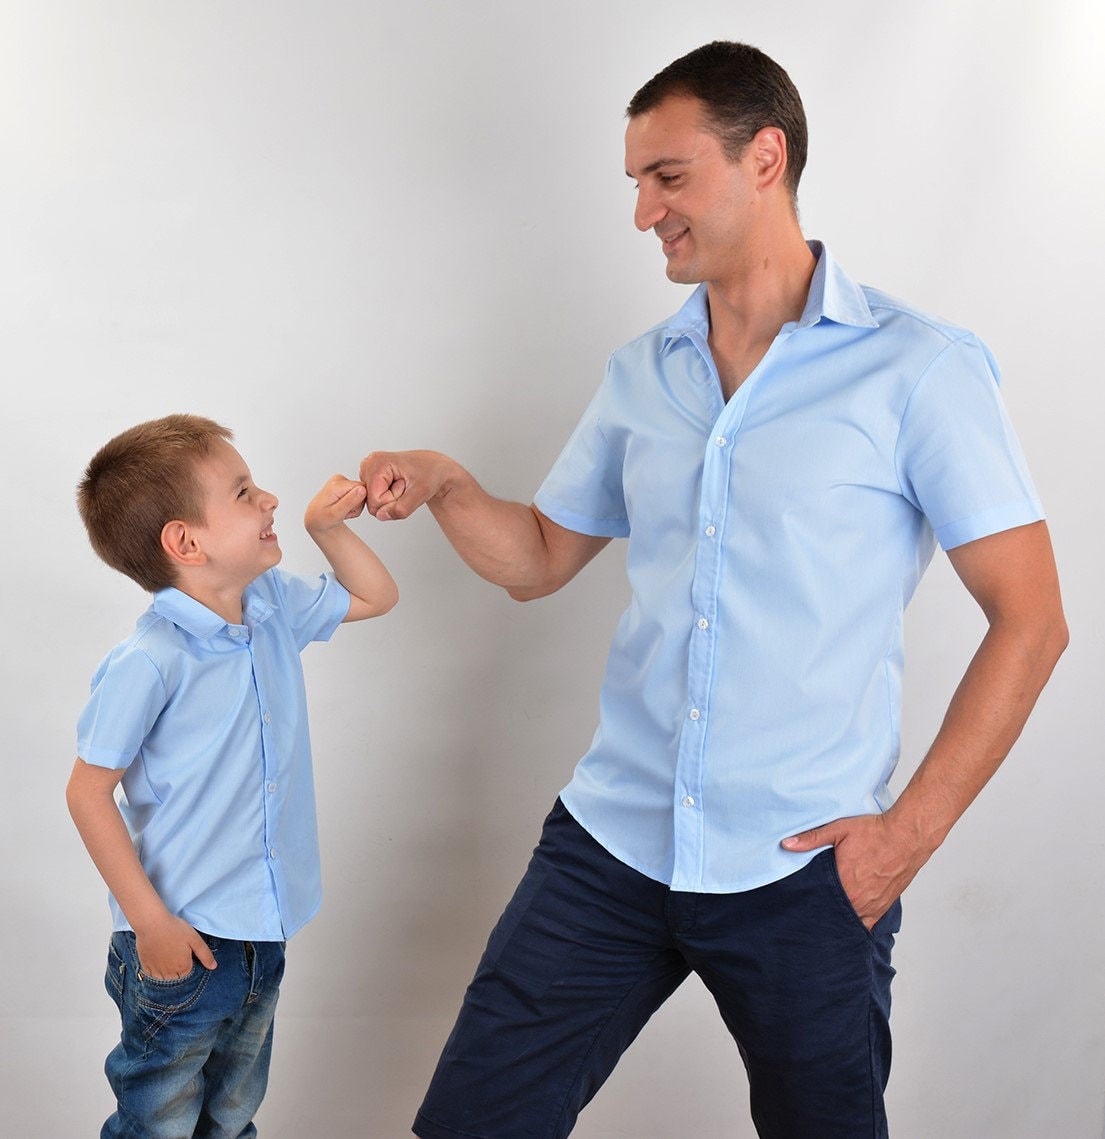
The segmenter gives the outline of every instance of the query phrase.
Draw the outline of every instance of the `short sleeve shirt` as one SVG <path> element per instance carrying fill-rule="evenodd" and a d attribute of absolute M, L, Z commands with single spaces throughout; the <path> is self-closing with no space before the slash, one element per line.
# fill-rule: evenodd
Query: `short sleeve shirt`
<path fill-rule="evenodd" d="M 311 579 L 272 569 L 253 582 L 243 594 L 243 623 L 232 625 L 186 594 L 171 588 L 158 592 L 130 638 L 113 649 L 95 672 L 91 696 L 78 723 L 78 754 L 87 764 L 124 769 L 120 807 L 145 870 L 166 906 L 205 934 L 244 940 L 285 940 L 315 914 L 322 897 L 305 690 L 299 652 L 310 642 L 329 638 L 348 612 L 349 594 L 330 573 Z M 114 929 L 128 929 L 127 921 L 113 898 Z"/>
<path fill-rule="evenodd" d="M 570 811 L 615 857 L 680 891 L 725 892 L 748 889 L 784 877 L 813 856 L 782 850 L 781 838 L 838 817 L 883 811 L 892 801 L 888 783 L 899 755 L 903 612 L 938 542 L 946 549 L 1042 518 L 1042 510 L 1000 396 L 997 367 L 977 337 L 852 281 L 816 242 L 818 261 L 803 316 L 782 328 L 759 365 L 726 403 L 709 349 L 706 289 L 701 286 L 674 317 L 615 352 L 595 397 L 536 496 L 537 508 L 560 525 L 590 535 L 626 538 L 631 599 L 617 626 L 602 687 L 599 727 L 562 797 Z"/>

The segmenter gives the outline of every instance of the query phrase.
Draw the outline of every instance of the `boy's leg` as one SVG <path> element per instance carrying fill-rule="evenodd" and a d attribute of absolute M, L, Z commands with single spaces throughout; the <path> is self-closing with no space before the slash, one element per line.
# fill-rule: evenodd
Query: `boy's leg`
<path fill-rule="evenodd" d="M 284 944 L 271 942 L 229 943 L 241 946 L 245 973 L 251 979 L 244 1006 L 223 1025 L 203 1072 L 206 1089 L 201 1114 L 193 1139 L 250 1139 L 258 1133 L 252 1121 L 263 1099 L 267 1086 L 272 1047 L 275 1012 L 285 965 Z"/>
<path fill-rule="evenodd" d="M 203 1115 L 209 1080 L 204 1067 L 219 1047 L 226 1025 L 241 1015 L 249 1000 L 252 976 L 246 965 L 243 943 L 207 937 L 219 967 L 211 972 L 196 962 L 189 976 L 172 982 L 144 977 L 139 967 L 132 933 L 116 933 L 112 939 L 106 980 L 108 991 L 120 1009 L 123 1027 L 120 1042 L 107 1058 L 105 1069 L 117 1100 L 117 1110 L 104 1124 L 100 1139 L 178 1139 L 195 1134 Z M 228 1125 L 238 1129 L 214 1134 L 252 1136 L 251 1118 L 258 1105 L 241 1102 Z M 267 1066 L 267 1050 L 261 1059 Z"/>
<path fill-rule="evenodd" d="M 900 906 L 897 902 L 870 933 L 856 915 L 838 879 L 832 851 L 825 851 L 794 875 L 756 890 L 732 895 L 673 895 L 684 909 L 684 931 L 678 939 L 686 957 L 713 994 L 742 1055 L 749 1075 L 752 1113 L 759 1135 L 768 1139 L 878 1139 L 888 1134 L 883 1095 L 889 1073 L 891 1045 L 889 1026 L 892 945 L 900 924 Z"/>
<path fill-rule="evenodd" d="M 649 1017 L 686 977 L 689 970 L 668 936 L 664 910 L 667 888 L 626 867 L 595 842 L 558 803 L 547 820 L 540 842 L 524 878 L 492 934 L 413 1129 L 422 1139 L 501 1139 L 505 1136 L 561 1139 Z"/>

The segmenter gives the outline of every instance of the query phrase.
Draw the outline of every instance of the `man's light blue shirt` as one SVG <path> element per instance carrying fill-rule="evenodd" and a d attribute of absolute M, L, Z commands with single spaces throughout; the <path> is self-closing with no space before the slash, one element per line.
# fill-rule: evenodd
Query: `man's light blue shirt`
<path fill-rule="evenodd" d="M 978 338 L 852 281 L 818 243 L 810 243 L 819 259 L 802 319 L 784 326 L 758 366 L 726 404 L 707 342 L 709 323 L 705 285 L 673 317 L 614 353 L 599 391 L 534 499 L 540 510 L 563 527 L 594 536 L 626 537 L 631 600 L 617 627 L 602 688 L 598 731 L 561 797 L 572 815 L 616 858 L 680 891 L 727 892 L 754 888 L 794 872 L 813 856 L 783 851 L 780 839 L 836 818 L 884 811 L 893 800 L 887 785 L 899 756 L 903 612 L 938 542 L 946 549 L 1042 518 L 1042 510 L 999 394 L 997 368 Z"/>
<path fill-rule="evenodd" d="M 310 641 L 328 640 L 348 612 L 349 594 L 331 574 L 301 578 L 273 568 L 250 584 L 243 594 L 243 624 L 230 624 L 195 599 L 173 588 L 159 591 L 131 636 L 108 654 L 95 673 L 91 697 L 78 724 L 78 755 L 90 765 L 125 769 L 120 806 L 146 873 L 166 906 L 205 934 L 240 940 L 283 941 L 315 915 L 322 897 L 305 690 L 299 653 Z M 111 898 L 115 930 L 129 929 L 126 918 Z"/>

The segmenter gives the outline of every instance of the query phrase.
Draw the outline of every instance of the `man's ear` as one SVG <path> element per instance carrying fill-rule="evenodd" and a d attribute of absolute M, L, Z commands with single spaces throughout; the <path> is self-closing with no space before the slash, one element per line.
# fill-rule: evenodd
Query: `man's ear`
<path fill-rule="evenodd" d="M 776 127 L 766 127 L 759 130 L 749 145 L 754 161 L 759 188 L 764 189 L 777 184 L 783 180 L 788 162 L 787 141 L 784 132 Z"/>
<path fill-rule="evenodd" d="M 196 566 L 204 564 L 207 560 L 193 529 L 188 523 L 178 520 L 168 521 L 163 527 L 160 538 L 162 548 L 173 563 L 183 566 Z"/>

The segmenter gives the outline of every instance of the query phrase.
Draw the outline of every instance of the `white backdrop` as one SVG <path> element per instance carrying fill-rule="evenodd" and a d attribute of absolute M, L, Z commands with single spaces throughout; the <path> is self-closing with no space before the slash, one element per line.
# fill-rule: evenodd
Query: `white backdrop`
<path fill-rule="evenodd" d="M 283 497 L 277 520 L 289 568 L 320 565 L 298 522 L 317 485 L 373 448 L 436 447 L 460 457 L 498 494 L 529 499 L 598 381 L 609 350 L 677 308 L 686 291 L 666 282 L 656 241 L 632 229 L 633 190 L 622 172 L 622 109 L 635 89 L 670 60 L 709 38 L 745 38 L 788 68 L 807 104 L 813 144 L 801 198 L 804 225 L 857 276 L 979 331 L 1003 362 L 1006 394 L 1051 518 L 1074 641 L 1015 753 L 908 894 L 899 947 L 890 1107 L 896 1139 L 1101 1139 L 1105 1106 L 1105 922 L 1102 915 L 1102 514 L 1097 476 L 1104 405 L 1094 335 L 1102 242 L 1102 9 L 1097 0 L 929 0 L 922 4 L 615 0 L 335 0 L 162 4 L 131 0 L 6 0 L 0 7 L 0 374 L 3 380 L 3 699 L 6 773 L 0 841 L 5 966 L 0 991 L 0 1133 L 18 1139 L 85 1139 L 111 1108 L 100 1065 L 118 1030 L 101 978 L 109 924 L 104 893 L 63 807 L 77 714 L 97 659 L 130 629 L 146 598 L 90 554 L 73 505 L 73 488 L 93 450 L 125 425 L 180 409 L 227 421 L 259 481 Z M 258 1122 L 265 1138 L 404 1135 L 486 935 L 521 871 L 548 807 L 592 734 L 604 650 L 626 593 L 616 545 L 558 596 L 524 607 L 468 574 L 426 515 L 399 526 L 360 522 L 403 590 L 398 609 L 307 651 L 326 881 L 323 913 L 292 942 L 270 1094 Z M 751 1135 L 740 1061 L 700 985 L 692 979 L 654 1019 L 577 1127 L 582 1139 L 708 1139 Z M 910 611 L 904 774 L 927 744 L 982 626 L 941 557 Z"/>

